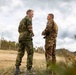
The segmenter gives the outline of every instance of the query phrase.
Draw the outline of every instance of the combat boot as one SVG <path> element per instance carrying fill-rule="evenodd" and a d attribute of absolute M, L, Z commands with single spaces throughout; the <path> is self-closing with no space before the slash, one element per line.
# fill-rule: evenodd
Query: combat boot
<path fill-rule="evenodd" d="M 15 75 L 19 75 L 21 73 L 20 70 L 19 66 L 16 66 L 16 68 L 14 74 Z"/>
<path fill-rule="evenodd" d="M 25 75 L 32 75 L 32 73 L 31 69 L 29 70 L 28 68 L 25 73 Z"/>
<path fill-rule="evenodd" d="M 36 75 L 36 73 L 34 69 L 27 69 L 25 73 L 25 75 Z"/>
<path fill-rule="evenodd" d="M 50 67 L 46 67 L 46 73 L 49 75 L 53 75 L 53 72 L 51 68 Z"/>
<path fill-rule="evenodd" d="M 56 72 L 52 72 L 54 73 L 51 75 L 57 75 Z"/>

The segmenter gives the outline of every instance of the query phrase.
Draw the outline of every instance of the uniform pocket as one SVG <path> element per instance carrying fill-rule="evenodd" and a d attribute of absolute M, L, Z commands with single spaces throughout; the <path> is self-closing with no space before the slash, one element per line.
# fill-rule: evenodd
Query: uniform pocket
<path fill-rule="evenodd" d="M 27 36 L 27 32 L 22 32 L 21 34 L 20 32 L 19 39 L 20 40 L 25 40 Z"/>

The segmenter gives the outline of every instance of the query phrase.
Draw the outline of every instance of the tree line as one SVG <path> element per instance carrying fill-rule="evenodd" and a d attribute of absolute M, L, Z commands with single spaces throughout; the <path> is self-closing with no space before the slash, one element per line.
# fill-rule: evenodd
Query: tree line
<path fill-rule="evenodd" d="M 0 41 L 0 49 L 3 50 L 16 50 L 18 47 L 18 43 L 17 43 L 14 41 L 1 40 Z"/>
<path fill-rule="evenodd" d="M 0 40 L 0 50 L 18 50 L 18 43 L 17 43 L 14 41 L 9 41 L 2 39 L 4 40 Z M 42 47 L 37 47 L 35 48 L 36 47 L 33 48 L 34 52 L 40 53 L 44 53 L 44 48 Z"/>

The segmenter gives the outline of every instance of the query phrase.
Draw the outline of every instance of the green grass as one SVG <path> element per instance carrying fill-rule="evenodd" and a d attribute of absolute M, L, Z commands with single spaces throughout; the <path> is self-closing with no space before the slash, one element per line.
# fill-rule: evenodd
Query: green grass
<path fill-rule="evenodd" d="M 14 75 L 15 65 L 14 67 L 15 63 L 16 55 L 17 55 L 16 52 L 12 51 L 13 52 L 7 51 L 0 51 L 0 75 Z M 57 62 L 57 64 L 51 67 L 54 69 L 52 70 L 56 72 L 56 75 L 76 75 L 76 60 L 72 57 L 69 58 L 71 59 L 66 59 L 65 57 L 65 62 L 60 61 L 62 62 Z M 35 54 L 33 66 L 33 70 L 35 73 L 35 75 L 51 75 L 47 73 L 46 70 L 46 63 L 44 57 L 43 59 L 44 55 L 40 54 Z M 20 67 L 23 73 L 19 75 L 25 75 L 26 69 L 26 63 L 25 59 L 26 61 L 26 56 L 24 56 L 23 61 L 21 67 Z"/>
<path fill-rule="evenodd" d="M 72 63 L 74 64 L 71 66 L 69 66 L 61 62 L 62 63 L 56 63 L 58 64 L 54 66 L 53 69 L 57 74 L 58 75 L 76 75 L 76 63 Z M 33 69 L 35 73 L 35 75 L 50 75 L 46 72 L 46 68 L 45 65 L 41 65 L 39 66 L 35 64 L 35 67 L 34 65 Z M 14 66 L 12 65 L 10 66 L 9 67 L 0 69 L 0 75 L 13 75 L 14 73 Z M 21 69 L 23 72 L 23 73 L 19 75 L 25 75 L 26 67 L 23 67 L 22 65 Z"/>

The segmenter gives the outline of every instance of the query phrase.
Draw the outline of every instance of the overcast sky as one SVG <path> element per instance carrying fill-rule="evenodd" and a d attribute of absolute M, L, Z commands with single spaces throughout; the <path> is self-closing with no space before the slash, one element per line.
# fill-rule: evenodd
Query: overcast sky
<path fill-rule="evenodd" d="M 0 39 L 2 35 L 3 38 L 4 36 L 4 39 L 18 42 L 18 36 L 19 36 L 18 32 L 18 28 L 20 20 L 26 15 L 26 11 L 29 9 L 33 9 L 34 11 L 33 26 L 34 32 L 35 34 L 33 42 L 34 40 L 34 47 L 38 46 L 36 47 L 43 46 L 44 48 L 45 41 L 41 35 L 42 31 L 45 29 L 47 20 L 46 18 L 48 13 L 53 13 L 55 17 L 55 19 L 54 19 L 57 24 L 59 29 L 58 33 L 57 42 L 57 49 L 60 48 L 65 48 L 70 50 L 71 51 L 76 51 L 76 40 L 74 39 L 74 35 L 76 35 L 76 20 L 75 22 L 76 18 L 76 0 L 0 0 Z"/>

